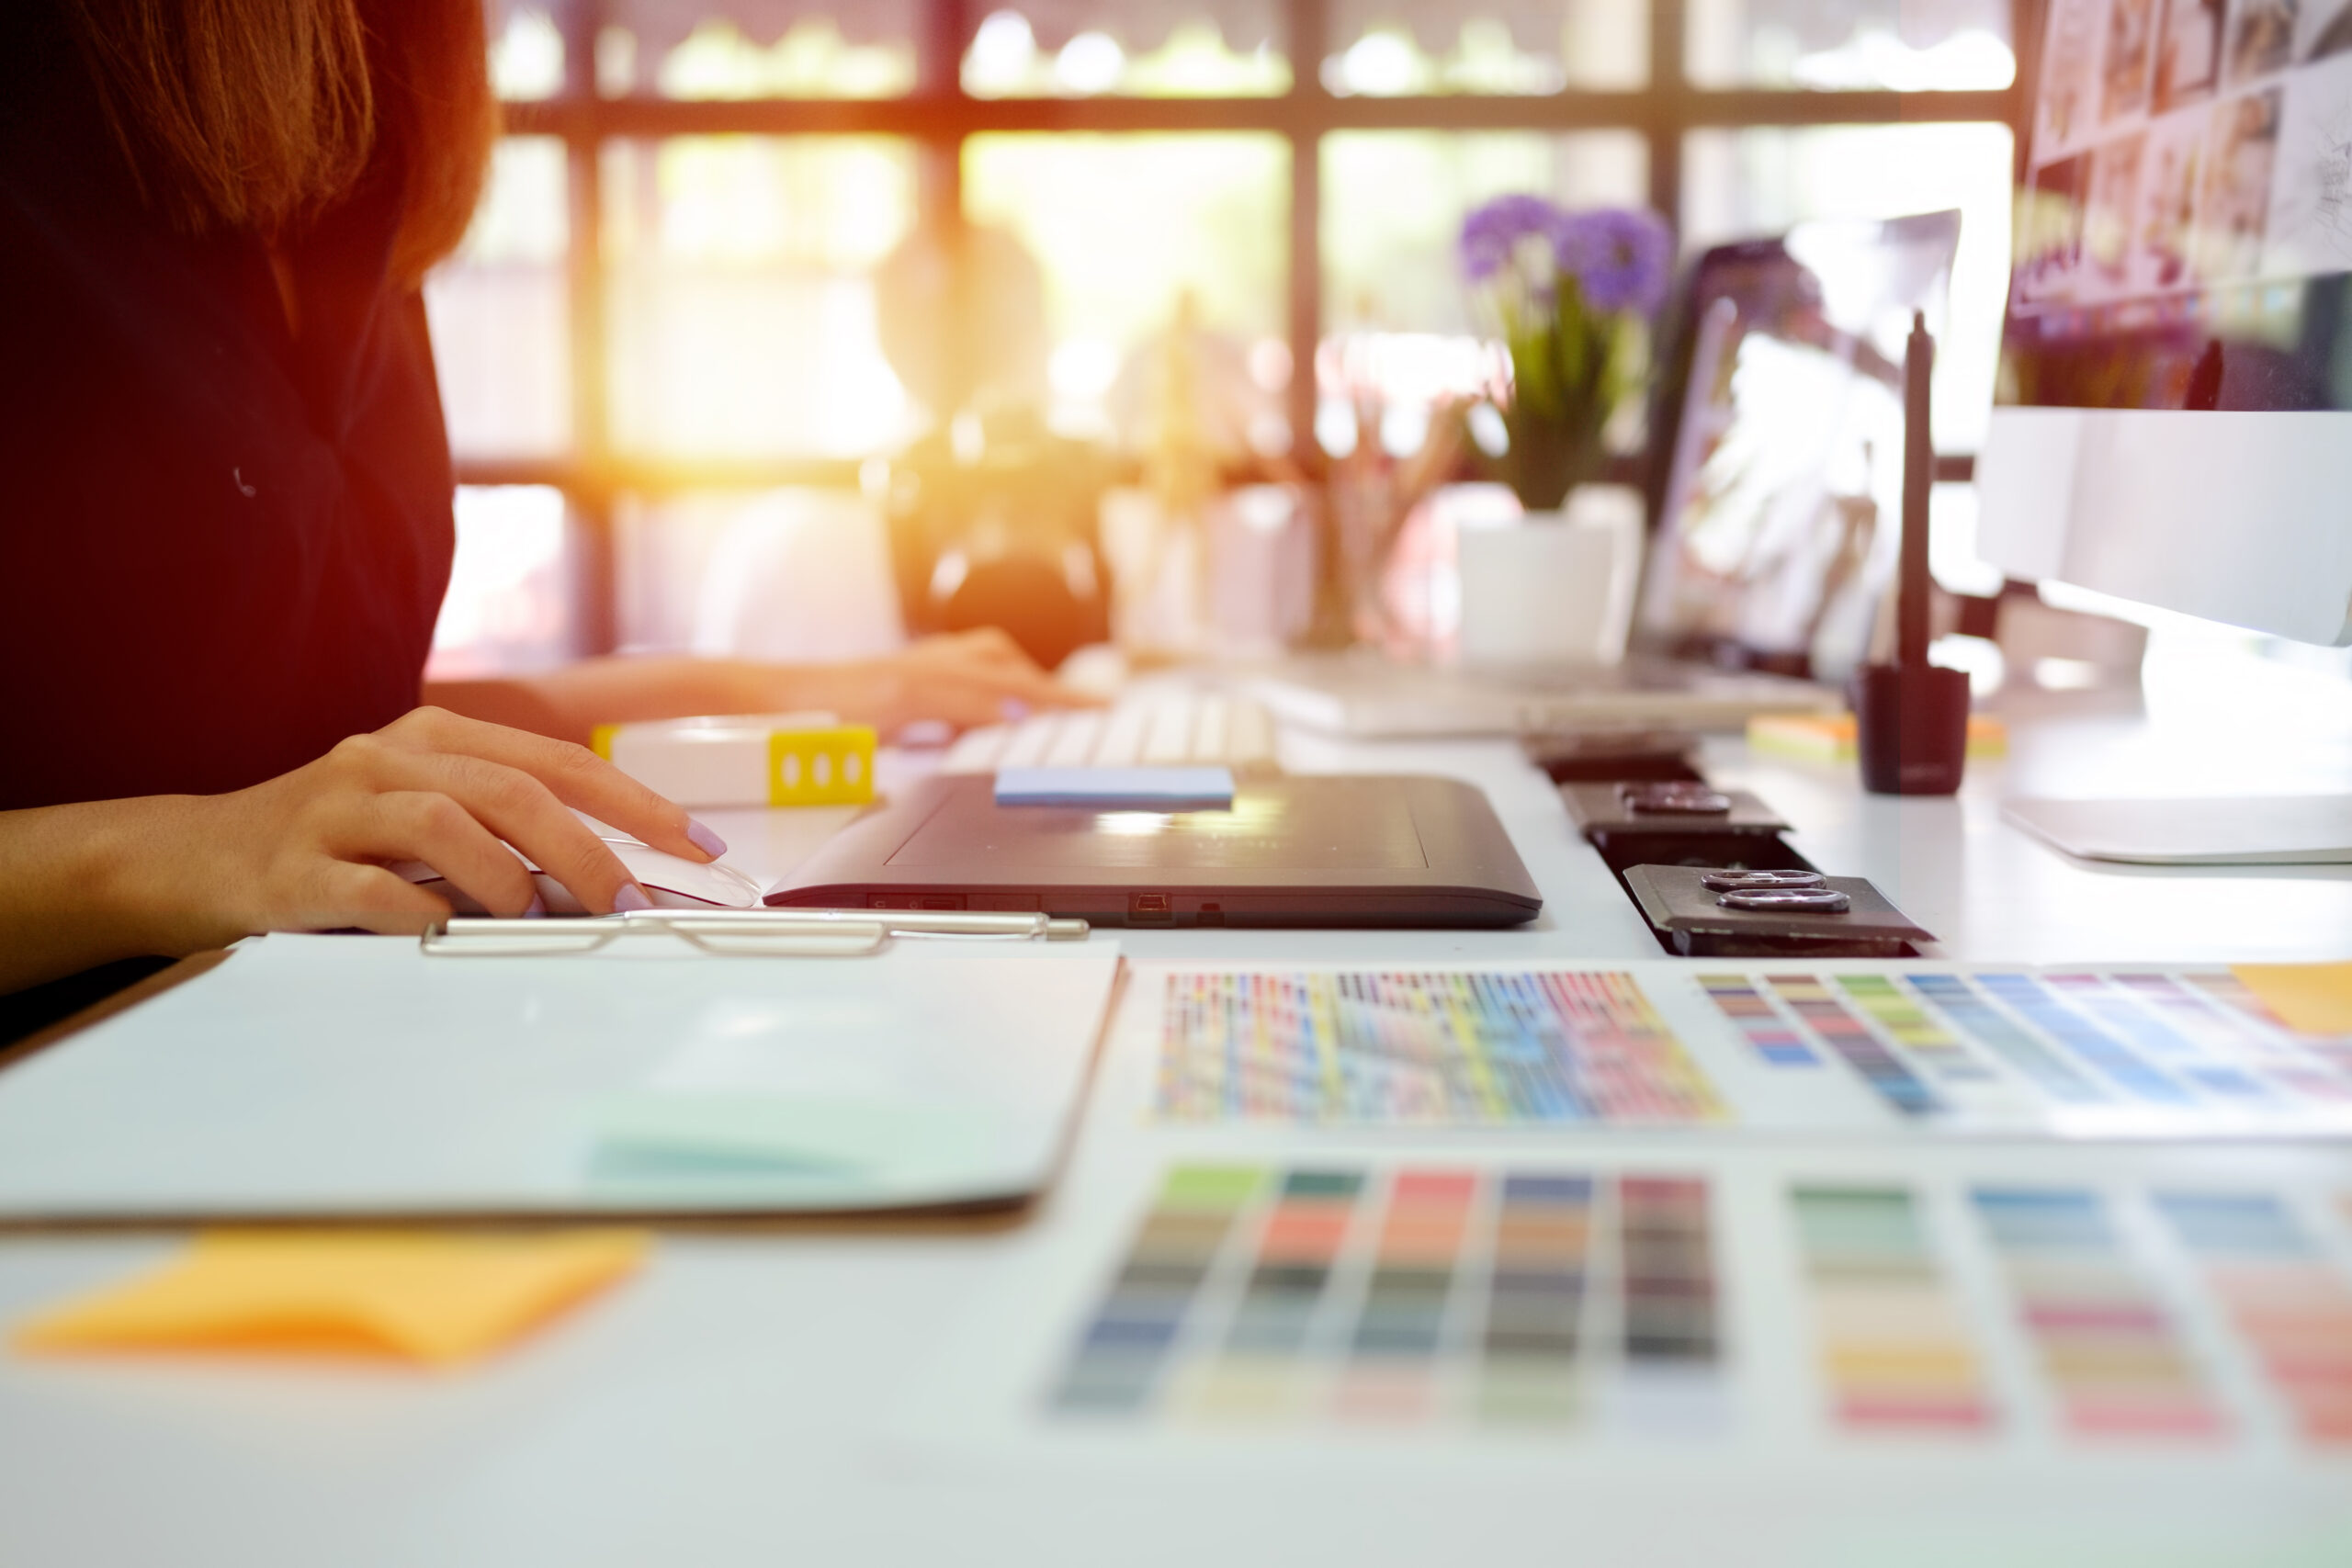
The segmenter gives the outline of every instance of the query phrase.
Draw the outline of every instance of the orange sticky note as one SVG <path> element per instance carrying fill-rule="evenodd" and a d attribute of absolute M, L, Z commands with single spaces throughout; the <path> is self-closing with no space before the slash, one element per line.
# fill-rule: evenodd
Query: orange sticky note
<path fill-rule="evenodd" d="M 1858 757 L 1858 721 L 1852 714 L 1836 715 L 1764 715 L 1749 719 L 1746 738 L 1756 751 L 1821 761 L 1851 762 Z M 1965 745 L 1967 757 L 1974 761 L 1998 758 L 2007 754 L 2006 725 L 1996 716 L 1977 714 L 1969 717 Z"/>
<path fill-rule="evenodd" d="M 2290 1029 L 2306 1034 L 2352 1034 L 2352 961 L 2303 964 L 2233 964 L 2232 973 Z"/>
<path fill-rule="evenodd" d="M 19 1325 L 13 1341 L 17 1349 L 36 1353 L 128 1350 L 226 1351 L 390 1358 L 435 1366 L 455 1365 L 497 1348 L 639 1267 L 649 1244 L 642 1232 L 582 1231 L 512 1236 L 383 1233 L 223 1232 L 200 1235 L 182 1257 L 148 1274 L 71 1301 Z"/>

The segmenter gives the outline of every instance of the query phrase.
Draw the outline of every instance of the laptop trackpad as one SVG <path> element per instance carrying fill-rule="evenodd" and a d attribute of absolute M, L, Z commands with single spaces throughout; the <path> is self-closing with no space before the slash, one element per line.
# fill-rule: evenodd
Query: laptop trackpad
<path fill-rule="evenodd" d="M 1084 807 L 996 807 L 986 792 L 958 793 L 928 818 L 886 863 L 894 868 L 954 867 L 962 874 L 978 874 L 986 865 L 1004 865 L 1008 874 L 1035 878 L 1050 870 L 1222 869 L 1272 872 L 1420 870 L 1429 865 L 1407 798 L 1389 780 L 1368 781 L 1382 787 L 1350 789 L 1351 782 L 1333 778 L 1305 793 L 1241 786 L 1230 809 L 1170 812 Z"/>

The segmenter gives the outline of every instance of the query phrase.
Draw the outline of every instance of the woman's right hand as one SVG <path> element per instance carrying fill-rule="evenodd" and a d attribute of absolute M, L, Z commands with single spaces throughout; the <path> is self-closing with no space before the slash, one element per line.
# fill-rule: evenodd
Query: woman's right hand
<path fill-rule="evenodd" d="M 357 928 L 380 932 L 413 932 L 451 913 L 446 900 L 387 868 L 401 862 L 423 861 L 493 914 L 526 914 L 538 899 L 532 875 L 506 845 L 521 851 L 594 913 L 647 906 L 648 898 L 609 848 L 570 808 L 575 807 L 657 848 L 701 863 L 717 858 L 726 845 L 678 807 L 579 746 L 424 706 L 374 733 L 349 738 L 316 761 L 248 789 L 217 796 L 178 797 L 156 815 L 154 841 L 132 860 L 131 897 L 158 923 L 150 951 L 188 953 L 264 931 Z"/>

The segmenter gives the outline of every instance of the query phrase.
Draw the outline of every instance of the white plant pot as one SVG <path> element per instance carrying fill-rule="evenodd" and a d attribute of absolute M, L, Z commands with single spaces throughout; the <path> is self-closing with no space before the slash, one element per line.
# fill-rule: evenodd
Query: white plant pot
<path fill-rule="evenodd" d="M 1623 658 L 1632 618 L 1644 541 L 1641 497 L 1631 486 L 1587 484 L 1574 491 L 1561 512 L 1462 526 L 1457 538 L 1461 614 L 1458 653 L 1464 665 L 1614 665 Z"/>

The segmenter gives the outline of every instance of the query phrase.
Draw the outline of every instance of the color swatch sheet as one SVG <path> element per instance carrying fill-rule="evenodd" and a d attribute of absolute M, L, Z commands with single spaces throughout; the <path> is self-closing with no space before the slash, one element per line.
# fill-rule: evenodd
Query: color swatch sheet
<path fill-rule="evenodd" d="M 1724 1119 L 1725 1110 L 1711 1085 L 1628 973 L 1603 970 L 1493 971 L 1178 973 L 1168 979 L 1160 1109 L 1178 1120 L 1365 1121 L 1706 1124 Z"/>
<path fill-rule="evenodd" d="M 1695 1129 L 1733 1124 L 1803 1133 L 1908 1129 L 2084 1137 L 2352 1135 L 2352 1038 L 2292 1032 L 2227 971 L 1970 969 L 1910 962 L 1758 968 L 1702 961 L 1532 970 L 1477 965 L 1440 971 L 1219 970 L 1168 973 L 1159 1005 L 1157 1113 L 1169 1122 L 1315 1124 L 1534 1124 Z"/>
<path fill-rule="evenodd" d="M 1170 1168 L 1047 1354 L 1027 1408 L 1048 1429 L 1205 1434 L 1357 1432 L 1634 1444 L 1648 1451 L 1849 1452 L 1858 1446 L 1956 1454 L 2074 1456 L 2281 1455 L 2352 1468 L 2352 1164 L 2323 1164 L 2324 1182 L 2266 1188 L 2183 1161 L 2131 1180 L 2094 1179 L 1982 1156 L 1928 1174 L 1696 1162 L 1685 1169 L 1523 1164 L 1185 1163 Z"/>
<path fill-rule="evenodd" d="M 1645 1416 L 1706 1425 L 1719 1413 L 1720 1355 L 1707 1183 L 1678 1175 L 1599 1178 L 1588 1173 L 1198 1166 L 1173 1169 L 1050 1399 L 1058 1414 L 1128 1417 L 1165 1414 L 1243 1421 L 1485 1422 L 1549 1426 Z"/>

